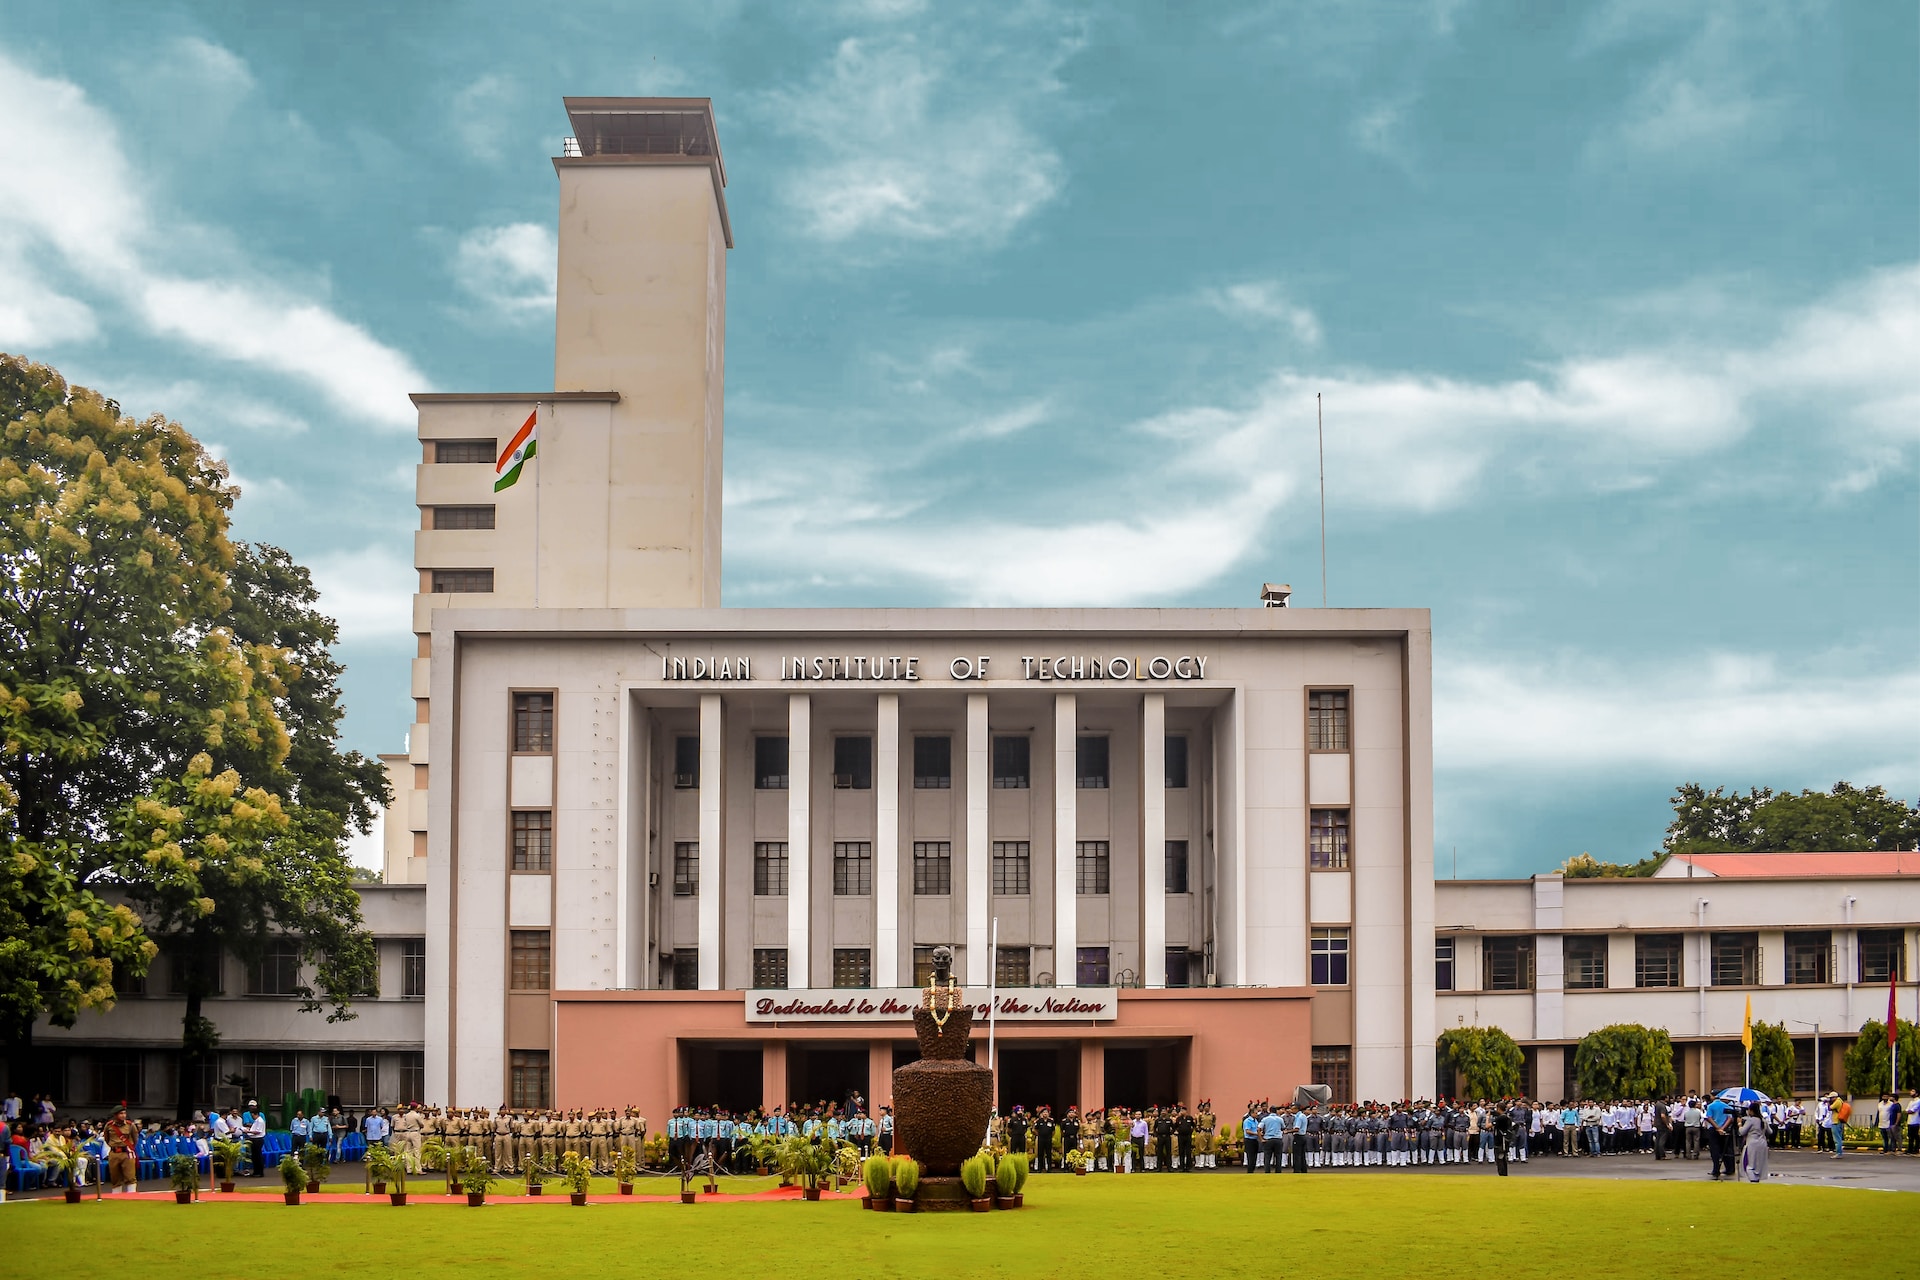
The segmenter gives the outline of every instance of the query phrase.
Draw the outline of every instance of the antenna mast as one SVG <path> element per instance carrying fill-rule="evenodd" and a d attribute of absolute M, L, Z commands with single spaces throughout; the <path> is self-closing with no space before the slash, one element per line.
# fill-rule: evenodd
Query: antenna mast
<path fill-rule="evenodd" d="M 1321 393 L 1316 393 L 1316 413 L 1319 448 L 1320 530 L 1320 553 L 1322 576 L 1322 606 L 1327 608 L 1326 533 L 1326 500 L 1324 454 L 1324 426 Z"/>

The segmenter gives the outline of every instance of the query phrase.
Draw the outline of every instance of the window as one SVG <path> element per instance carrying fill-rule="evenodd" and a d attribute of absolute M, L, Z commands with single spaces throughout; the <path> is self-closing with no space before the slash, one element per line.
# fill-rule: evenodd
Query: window
<path fill-rule="evenodd" d="M 1184 789 L 1188 786 L 1189 756 L 1189 743 L 1185 736 L 1167 735 L 1164 740 L 1164 786 L 1169 789 Z"/>
<path fill-rule="evenodd" d="M 1802 1097 L 1814 1095 L 1820 1082 L 1816 1078 L 1816 1049 L 1814 1040 L 1802 1039 L 1791 1042 L 1794 1050 L 1792 1087 L 1795 1094 Z"/>
<path fill-rule="evenodd" d="M 1483 974 L 1482 989 L 1490 991 L 1532 990 L 1534 986 L 1534 939 L 1529 936 L 1515 937 L 1485 937 L 1482 942 Z"/>
<path fill-rule="evenodd" d="M 995 841 L 992 845 L 992 892 L 997 895 L 1018 896 L 1030 894 L 1030 843 L 1026 841 Z"/>
<path fill-rule="evenodd" d="M 1107 986 L 1110 981 L 1110 952 L 1108 947 L 1079 947 L 1076 952 L 1076 984 L 1080 986 Z"/>
<path fill-rule="evenodd" d="M 1328 1086 L 1331 1091 L 1330 1101 L 1336 1103 L 1352 1103 L 1352 1055 L 1350 1046 L 1316 1046 L 1311 1049 L 1312 1083 Z"/>
<path fill-rule="evenodd" d="M 246 1054 L 242 1060 L 242 1072 L 249 1083 L 249 1097 L 271 1102 L 282 1099 L 297 1088 L 296 1077 L 296 1055 L 291 1052 Z"/>
<path fill-rule="evenodd" d="M 931 982 L 934 971 L 934 945 L 915 945 L 912 950 L 913 972 L 913 983 L 918 988 L 924 988 Z"/>
<path fill-rule="evenodd" d="M 1901 929 L 1860 929 L 1857 934 L 1857 947 L 1859 958 L 1859 981 L 1864 984 L 1887 983 L 1890 977 L 1895 981 L 1905 981 L 1904 949 Z"/>
<path fill-rule="evenodd" d="M 834 948 L 833 953 L 833 987 L 838 988 L 867 988 L 871 986 L 871 952 L 865 948 Z"/>
<path fill-rule="evenodd" d="M 913 845 L 913 891 L 916 896 L 935 896 L 950 895 L 952 891 L 951 864 L 951 843 L 946 841 L 915 841 Z"/>
<path fill-rule="evenodd" d="M 491 593 L 494 589 L 494 571 L 490 568 L 480 569 L 431 569 L 431 594 L 452 594 L 457 593 L 472 594 Z"/>
<path fill-rule="evenodd" d="M 1827 931 L 1786 933 L 1785 938 L 1785 983 L 1795 985 L 1826 984 L 1832 981 L 1832 956 L 1831 933 Z"/>
<path fill-rule="evenodd" d="M 1000 947 L 996 949 L 995 970 L 996 985 L 1000 987 L 1025 987 L 1030 985 L 1031 949 L 1026 947 Z"/>
<path fill-rule="evenodd" d="M 1166 952 L 1166 987 L 1185 987 L 1204 985 L 1203 955 L 1189 951 L 1183 947 L 1167 947 Z"/>
<path fill-rule="evenodd" d="M 785 790 L 789 784 L 789 739 L 785 736 L 765 736 L 754 739 L 755 771 L 755 788 L 763 790 Z"/>
<path fill-rule="evenodd" d="M 400 1092 L 400 1101 L 411 1101 L 425 1097 L 424 1052 L 411 1052 L 394 1055 L 399 1058 Z"/>
<path fill-rule="evenodd" d="M 510 990 L 544 991 L 551 988 L 551 933 L 545 930 L 512 930 L 510 942 Z"/>
<path fill-rule="evenodd" d="M 697 990 L 699 986 L 699 953 L 697 948 L 675 948 L 667 961 L 672 990 Z"/>
<path fill-rule="evenodd" d="M 869 790 L 872 786 L 872 766 L 873 742 L 871 736 L 838 736 L 834 740 L 834 785 L 836 789 Z"/>
<path fill-rule="evenodd" d="M 1569 990 L 1604 989 L 1607 985 L 1607 964 L 1608 942 L 1607 937 L 1563 937 L 1564 987 Z"/>
<path fill-rule="evenodd" d="M 916 789 L 951 789 L 951 777 L 952 739 L 944 736 L 916 736 L 913 741 L 914 785 Z"/>
<path fill-rule="evenodd" d="M 301 963 L 299 944 L 287 942 L 274 942 L 268 944 L 260 957 L 248 962 L 245 993 L 250 996 L 291 996 L 299 994 Z"/>
<path fill-rule="evenodd" d="M 546 1109 L 551 1105 L 551 1073 L 549 1052 L 544 1050 L 514 1050 L 510 1055 L 509 1101 L 512 1108 L 525 1110 Z"/>
<path fill-rule="evenodd" d="M 536 872 L 547 872 L 552 870 L 552 813 L 547 810 L 533 811 L 515 811 L 511 814 L 512 866 L 513 871 Z"/>
<path fill-rule="evenodd" d="M 1311 867 L 1325 869 L 1346 869 L 1349 865 L 1349 810 L 1344 808 L 1311 809 L 1309 849 Z"/>
<path fill-rule="evenodd" d="M 843 841 L 833 843 L 833 891 L 836 896 L 869 896 L 872 892 L 872 847 L 869 841 Z"/>
<path fill-rule="evenodd" d="M 1184 840 L 1168 840 L 1165 847 L 1165 892 L 1172 894 L 1186 894 L 1189 890 L 1188 842 Z"/>
<path fill-rule="evenodd" d="M 168 945 L 170 977 L 169 994 L 176 996 L 188 995 L 190 983 L 197 986 L 203 994 L 224 995 L 224 976 L 220 950 L 216 946 L 195 951 L 189 949 L 189 944 L 177 941 Z"/>
<path fill-rule="evenodd" d="M 1346 692 L 1326 691 L 1314 691 L 1309 693 L 1308 749 L 1312 751 L 1345 751 L 1350 749 L 1349 714 L 1349 696 Z"/>
<path fill-rule="evenodd" d="M 788 951 L 784 948 L 755 948 L 753 954 L 753 984 L 755 988 L 772 989 L 784 989 L 788 984 Z"/>
<path fill-rule="evenodd" d="M 1640 988 L 1676 988 L 1682 986 L 1682 936 L 1677 934 L 1637 935 L 1635 941 L 1635 985 Z"/>
<path fill-rule="evenodd" d="M 754 847 L 754 896 L 786 896 L 789 892 L 788 842 L 776 842 L 755 842 Z"/>
<path fill-rule="evenodd" d="M 1435 991 L 1453 991 L 1455 987 L 1455 938 L 1436 938 L 1435 949 Z"/>
<path fill-rule="evenodd" d="M 1030 739 L 1018 736 L 994 736 L 991 740 L 992 768 L 992 788 L 997 789 L 1027 789 L 1030 784 Z"/>
<path fill-rule="evenodd" d="M 321 1055 L 321 1092 L 330 1097 L 338 1097 L 340 1106 L 358 1108 L 373 1106 L 376 1102 L 376 1055 L 371 1052 L 332 1052 Z"/>
<path fill-rule="evenodd" d="M 1345 928 L 1314 928 L 1311 932 L 1310 954 L 1311 970 L 1310 983 L 1319 986 L 1343 986 L 1349 983 L 1349 931 Z"/>
<path fill-rule="evenodd" d="M 1736 1041 L 1731 1043 L 1715 1043 L 1710 1046 L 1709 1059 L 1709 1089 L 1713 1091 L 1742 1086 L 1745 1080 L 1746 1064 L 1746 1052 L 1742 1043 Z"/>
<path fill-rule="evenodd" d="M 146 977 L 142 975 L 135 975 L 124 964 L 115 964 L 112 976 L 113 990 L 118 998 L 136 998 L 146 996 Z"/>
<path fill-rule="evenodd" d="M 144 1100 L 144 1054 L 137 1050 L 101 1050 L 92 1052 L 89 1073 L 93 1100 L 99 1103 L 116 1103 L 124 1100 L 136 1106 Z"/>
<path fill-rule="evenodd" d="M 495 449 L 496 441 L 491 439 L 477 440 L 442 440 L 434 442 L 433 461 L 440 464 L 494 464 L 498 461 Z"/>
<path fill-rule="evenodd" d="M 1110 855 L 1108 841 L 1078 841 L 1076 847 L 1075 869 L 1076 873 L 1076 893 L 1080 895 L 1104 895 L 1110 892 Z"/>
<path fill-rule="evenodd" d="M 424 997 L 426 993 L 426 943 L 424 938 L 407 938 L 402 940 L 402 997 L 417 998 Z"/>
<path fill-rule="evenodd" d="M 515 693 L 512 699 L 513 707 L 514 735 L 513 750 L 517 753 L 551 753 L 553 749 L 554 723 L 554 699 L 552 693 Z"/>
<path fill-rule="evenodd" d="M 1105 736 L 1081 735 L 1076 738 L 1076 786 L 1081 789 L 1107 789 L 1109 785 L 1109 762 L 1110 750 L 1109 739 Z"/>
<path fill-rule="evenodd" d="M 493 505 L 474 505 L 470 506 L 437 506 L 428 508 L 432 530 L 493 530 L 496 526 L 495 516 L 496 510 Z"/>
<path fill-rule="evenodd" d="M 1757 986 L 1759 953 L 1757 933 L 1751 932 L 1711 933 L 1709 945 L 1711 986 Z"/>
<path fill-rule="evenodd" d="M 673 896 L 697 896 L 699 887 L 699 847 L 697 842 L 683 841 L 674 843 L 673 854 Z"/>
<path fill-rule="evenodd" d="M 679 735 L 674 738 L 674 785 L 676 789 L 693 789 L 698 787 L 700 778 L 700 741 L 697 735 Z"/>

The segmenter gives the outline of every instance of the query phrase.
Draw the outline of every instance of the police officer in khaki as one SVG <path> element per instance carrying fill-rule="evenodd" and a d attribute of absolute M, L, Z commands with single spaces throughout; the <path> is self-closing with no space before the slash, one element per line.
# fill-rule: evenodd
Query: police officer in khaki
<path fill-rule="evenodd" d="M 515 1120 L 511 1111 L 504 1104 L 495 1114 L 492 1125 L 493 1139 L 492 1165 L 496 1172 L 511 1173 L 516 1171 L 514 1131 Z"/>

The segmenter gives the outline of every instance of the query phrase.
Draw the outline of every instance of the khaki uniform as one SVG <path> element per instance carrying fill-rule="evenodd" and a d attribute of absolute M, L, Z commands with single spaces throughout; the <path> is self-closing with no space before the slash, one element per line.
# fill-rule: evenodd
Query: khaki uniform
<path fill-rule="evenodd" d="M 556 1115 L 552 1111 L 543 1113 L 539 1125 L 539 1141 L 540 1157 L 543 1163 L 552 1168 L 558 1168 L 562 1127 Z"/>
<path fill-rule="evenodd" d="M 532 1116 L 523 1113 L 514 1118 L 512 1128 L 516 1146 L 518 1170 L 522 1172 L 530 1171 L 538 1160 L 538 1120 Z"/>
<path fill-rule="evenodd" d="M 515 1121 L 505 1108 L 495 1115 L 493 1123 L 494 1149 L 492 1160 L 494 1169 L 498 1172 L 510 1173 L 515 1171 L 515 1144 L 513 1136 Z"/>
<path fill-rule="evenodd" d="M 570 1114 L 563 1127 L 564 1141 L 564 1148 L 567 1152 L 582 1155 L 586 1155 L 586 1124 L 580 1112 L 576 1110 Z"/>
<path fill-rule="evenodd" d="M 596 1112 L 587 1125 L 590 1158 L 596 1172 L 608 1172 L 611 1168 L 611 1140 L 614 1127 L 604 1112 Z"/>

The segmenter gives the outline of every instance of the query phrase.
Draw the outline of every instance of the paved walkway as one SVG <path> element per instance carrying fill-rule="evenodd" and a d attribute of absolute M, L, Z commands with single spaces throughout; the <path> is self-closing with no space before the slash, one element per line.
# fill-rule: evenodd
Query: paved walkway
<path fill-rule="evenodd" d="M 1784 1185 L 1828 1185 L 1880 1190 L 1920 1192 L 1920 1157 L 1851 1152 L 1837 1160 L 1813 1150 L 1776 1149 L 1769 1152 L 1769 1183 Z M 1577 1179 L 1590 1178 L 1647 1181 L 1709 1181 L 1710 1162 L 1704 1151 L 1697 1161 L 1674 1158 L 1657 1161 L 1647 1155 L 1633 1154 L 1591 1157 L 1536 1156 L 1525 1163 L 1510 1163 L 1510 1177 Z M 1391 1177 L 1408 1173 L 1448 1176 L 1495 1176 L 1495 1165 L 1476 1163 L 1460 1165 L 1414 1166 L 1408 1169 L 1371 1167 L 1312 1170 L 1308 1176 L 1324 1174 L 1363 1177 Z"/>

